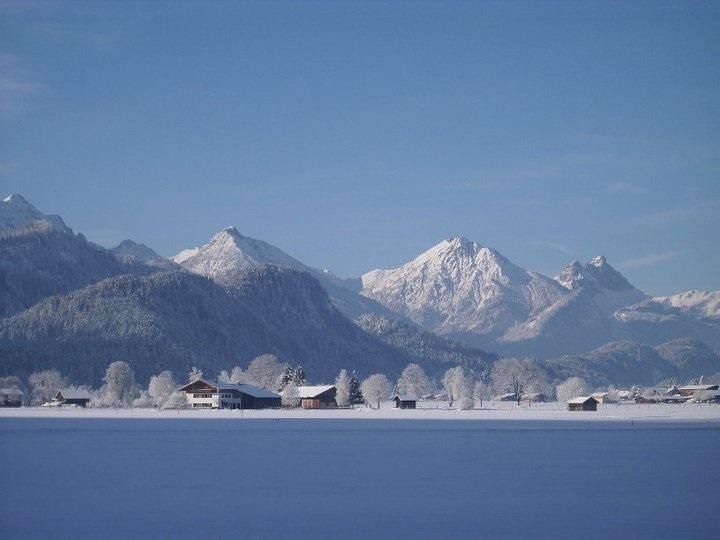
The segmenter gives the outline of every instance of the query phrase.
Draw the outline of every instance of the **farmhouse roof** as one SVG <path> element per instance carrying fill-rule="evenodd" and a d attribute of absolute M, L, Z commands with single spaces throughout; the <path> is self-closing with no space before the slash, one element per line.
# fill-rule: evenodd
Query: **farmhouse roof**
<path fill-rule="evenodd" d="M 334 385 L 310 385 L 306 386 L 297 386 L 298 397 L 302 399 L 305 398 L 305 399 L 314 398 L 334 388 Z"/>
<path fill-rule="evenodd" d="M 90 393 L 84 389 L 77 389 L 67 388 L 58 391 L 55 397 L 56 401 L 60 397 L 66 400 L 72 399 L 74 400 L 91 399 Z"/>
<path fill-rule="evenodd" d="M 189 382 L 178 389 L 180 391 L 184 391 L 191 385 L 199 381 L 204 383 L 212 387 L 218 391 L 231 390 L 238 391 L 255 398 L 276 398 L 281 397 L 277 394 L 250 384 L 219 383 L 206 379 L 200 378 Z"/>
<path fill-rule="evenodd" d="M 596 399 L 591 396 L 586 396 L 582 397 L 578 397 L 570 399 L 567 403 L 572 404 L 583 404 L 590 400 L 597 401 Z"/>

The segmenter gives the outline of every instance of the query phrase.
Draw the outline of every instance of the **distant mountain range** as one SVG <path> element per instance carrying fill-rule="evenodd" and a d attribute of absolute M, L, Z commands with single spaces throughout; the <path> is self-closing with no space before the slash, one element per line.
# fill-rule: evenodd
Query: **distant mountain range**
<path fill-rule="evenodd" d="M 717 373 L 720 367 L 715 350 L 720 349 L 720 292 L 693 291 L 654 299 L 637 290 L 601 256 L 586 263 L 572 262 L 553 279 L 519 267 L 494 250 L 462 237 L 447 239 L 397 269 L 371 271 L 356 279 L 341 279 L 330 272 L 310 267 L 264 241 L 248 238 L 231 226 L 219 232 L 205 245 L 185 250 L 168 260 L 142 244 L 127 240 L 109 250 L 96 246 L 68 228 L 59 216 L 46 216 L 17 194 L 0 202 L 0 372 L 26 374 L 41 368 L 57 366 L 80 382 L 98 383 L 105 365 L 114 359 L 128 359 L 142 378 L 167 368 L 182 374 L 194 364 L 212 373 L 248 362 L 254 356 L 269 351 L 292 363 L 302 363 L 315 381 L 330 381 L 340 368 L 357 369 L 361 375 L 379 370 L 395 376 L 409 360 L 421 363 L 435 376 L 451 365 L 461 365 L 479 375 L 487 373 L 497 355 L 528 355 L 542 360 L 549 372 L 558 377 L 579 374 L 600 385 Z"/>
<path fill-rule="evenodd" d="M 478 346 L 506 354 L 525 355 L 543 358 L 586 351 L 611 341 L 626 340 L 641 342 L 652 346 L 675 339 L 694 338 L 720 349 L 720 292 L 702 293 L 693 291 L 669 297 L 650 298 L 632 285 L 600 255 L 583 264 L 576 261 L 566 267 L 553 279 L 518 267 L 496 251 L 464 238 L 452 238 L 442 242 L 397 269 L 371 271 L 362 276 L 362 294 L 406 316 L 426 329 Z"/>

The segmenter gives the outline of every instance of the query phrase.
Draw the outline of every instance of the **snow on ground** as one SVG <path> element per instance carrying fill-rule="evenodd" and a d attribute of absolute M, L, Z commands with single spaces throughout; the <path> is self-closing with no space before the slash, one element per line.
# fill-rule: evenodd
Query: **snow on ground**
<path fill-rule="evenodd" d="M 513 402 L 487 402 L 483 408 L 466 411 L 448 407 L 447 402 L 420 402 L 417 410 L 401 410 L 393 408 L 392 402 L 382 403 L 380 410 L 359 406 L 353 409 L 307 410 L 302 409 L 288 410 L 273 409 L 259 410 L 167 410 L 159 411 L 155 409 L 107 409 L 63 407 L 59 408 L 32 408 L 0 409 L 0 417 L 37 418 L 147 418 L 170 419 L 351 419 L 416 420 L 516 420 L 633 422 L 638 421 L 685 422 L 704 421 L 720 423 L 720 404 L 600 404 L 597 412 L 569 412 L 563 403 L 524 404 L 519 407 Z"/>
<path fill-rule="evenodd" d="M 560 539 L 712 539 L 720 537 L 717 519 L 717 487 L 720 483 L 720 429 L 716 422 L 655 422 L 656 413 L 645 407 L 634 409 L 650 422 L 596 422 L 605 413 L 580 415 L 587 421 L 451 421 L 458 418 L 563 418 L 566 413 L 538 408 L 518 411 L 335 411 L 325 414 L 335 420 L 316 420 L 326 411 L 257 411 L 242 422 L 226 411 L 167 413 L 87 410 L 17 411 L 0 416 L 0 467 L 4 488 L 0 493 L 0 521 L 3 539 L 79 539 L 186 538 L 310 539 L 325 537 L 344 539 Z M 698 408 L 682 409 L 687 416 L 702 411 Z M 37 412 L 54 417 L 32 417 Z M 171 420 L 173 413 L 186 421 Z"/>

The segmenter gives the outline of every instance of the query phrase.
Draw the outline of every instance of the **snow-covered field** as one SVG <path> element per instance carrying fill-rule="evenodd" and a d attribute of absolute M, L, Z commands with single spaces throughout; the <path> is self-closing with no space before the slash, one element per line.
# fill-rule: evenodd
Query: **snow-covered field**
<path fill-rule="evenodd" d="M 1 538 L 16 539 L 246 538 L 254 539 L 331 537 L 339 539 L 570 538 L 694 539 L 720 537 L 717 519 L 717 488 L 720 483 L 720 408 L 711 406 L 605 407 L 597 413 L 567 413 L 549 405 L 518 410 L 504 405 L 502 410 L 462 411 L 368 411 L 246 411 L 242 414 L 228 411 L 143 411 L 19 409 L 0 413 L 0 469 L 4 481 L 0 496 Z"/>
<path fill-rule="evenodd" d="M 544 403 L 518 406 L 510 402 L 487 402 L 484 407 L 471 410 L 462 410 L 448 407 L 446 402 L 429 402 L 419 402 L 417 410 L 399 410 L 393 408 L 392 402 L 383 403 L 380 410 L 359 406 L 353 409 L 317 410 L 208 410 L 105 409 L 87 408 L 32 408 L 0 409 L 0 417 L 37 418 L 111 418 L 206 419 L 367 419 L 428 420 L 533 420 L 626 422 L 631 423 L 638 421 L 659 422 L 679 421 L 684 422 L 706 421 L 720 423 L 720 405 L 716 404 L 621 404 L 600 404 L 596 412 L 568 412 L 564 403 Z"/>

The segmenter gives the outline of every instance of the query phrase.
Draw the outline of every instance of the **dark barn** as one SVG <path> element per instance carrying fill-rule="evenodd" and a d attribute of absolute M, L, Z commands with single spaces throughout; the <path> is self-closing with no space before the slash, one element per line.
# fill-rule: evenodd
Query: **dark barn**
<path fill-rule="evenodd" d="M 579 397 L 572 399 L 568 401 L 568 411 L 597 411 L 598 400 L 590 396 L 588 397 Z"/>

